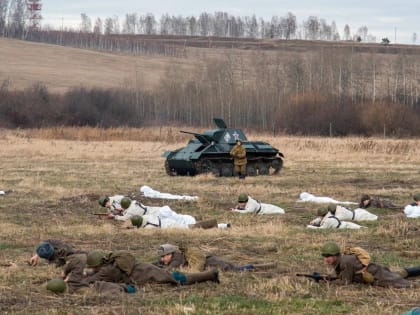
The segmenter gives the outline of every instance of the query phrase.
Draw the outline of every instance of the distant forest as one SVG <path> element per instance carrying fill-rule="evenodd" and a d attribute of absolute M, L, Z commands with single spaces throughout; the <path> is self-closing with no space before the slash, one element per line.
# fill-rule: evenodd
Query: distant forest
<path fill-rule="evenodd" d="M 169 69 L 157 88 L 152 91 L 145 90 L 140 86 L 108 90 L 76 87 L 63 94 L 53 94 L 40 82 L 21 92 L 11 89 L 9 81 L 0 82 L 0 128 L 35 128 L 57 126 L 92 126 L 107 127 L 124 126 L 139 127 L 172 123 L 180 123 L 195 126 L 210 126 L 213 117 L 222 117 L 231 126 L 256 129 L 269 132 L 305 135 L 378 135 L 402 137 L 420 136 L 420 61 L 418 48 L 395 49 L 379 46 L 365 49 L 352 45 L 330 45 L 316 46 L 315 41 L 308 41 L 304 52 L 285 55 L 285 51 L 267 51 L 256 49 L 245 59 L 237 50 L 218 58 L 209 58 L 187 74 L 174 66 Z M 80 30 L 32 29 L 26 25 L 24 1 L 17 0 L 11 1 L 0 0 L 0 32 L 3 36 L 91 49 L 127 51 L 142 54 L 154 54 L 186 58 L 183 36 L 213 36 L 214 40 L 225 42 L 227 47 L 244 38 L 258 42 L 257 38 L 266 37 L 287 41 L 300 38 L 304 39 L 334 41 L 341 39 L 334 22 L 330 24 L 311 16 L 299 26 L 294 15 L 289 13 L 282 17 L 274 17 L 269 22 L 250 17 L 234 17 L 226 13 L 202 13 L 198 18 L 163 15 L 158 23 L 152 15 L 127 14 L 121 25 L 116 16 L 103 21 L 97 19 L 93 25 L 89 17 L 82 14 Z M 369 40 L 367 26 L 357 32 L 362 41 Z M 355 39 L 345 29 L 343 40 Z"/>
<path fill-rule="evenodd" d="M 108 17 L 104 19 L 97 17 L 94 21 L 86 13 L 81 13 L 80 27 L 74 28 L 61 26 L 57 29 L 49 25 L 42 26 L 41 19 L 31 19 L 31 13 L 27 10 L 26 0 L 0 0 L 0 35 L 9 37 L 25 39 L 37 38 L 32 33 L 42 31 L 48 32 L 55 31 L 77 33 L 91 33 L 97 35 L 134 35 L 138 34 L 149 35 L 164 35 L 241 38 L 262 38 L 283 39 L 324 40 L 328 41 L 349 40 L 368 42 L 376 42 L 376 38 L 369 33 L 366 24 L 351 32 L 349 25 L 345 25 L 341 36 L 334 20 L 330 23 L 324 19 L 311 15 L 300 23 L 292 12 L 285 13 L 283 16 L 275 15 L 269 20 L 258 18 L 254 15 L 250 16 L 234 16 L 226 12 L 217 12 L 213 13 L 203 12 L 198 16 L 177 16 L 165 14 L 157 18 L 151 13 L 144 14 L 128 13 L 121 19 L 117 16 Z M 34 15 L 41 17 L 43 11 L 39 11 Z"/>

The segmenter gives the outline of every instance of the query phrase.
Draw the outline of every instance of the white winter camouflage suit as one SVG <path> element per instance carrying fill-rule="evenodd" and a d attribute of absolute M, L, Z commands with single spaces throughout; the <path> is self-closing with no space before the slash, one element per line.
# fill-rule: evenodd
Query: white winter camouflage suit
<path fill-rule="evenodd" d="M 285 212 L 283 209 L 275 205 L 270 204 L 262 203 L 248 196 L 248 200 L 246 204 L 244 209 L 239 209 L 238 207 L 232 210 L 235 212 L 244 213 L 266 214 L 284 214 Z"/>

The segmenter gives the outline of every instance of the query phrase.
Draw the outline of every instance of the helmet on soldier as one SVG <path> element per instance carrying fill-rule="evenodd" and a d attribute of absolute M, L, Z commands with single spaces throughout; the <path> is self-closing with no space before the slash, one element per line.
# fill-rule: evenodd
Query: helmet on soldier
<path fill-rule="evenodd" d="M 328 206 L 328 211 L 332 213 L 333 214 L 335 214 L 337 205 L 336 204 L 330 203 Z"/>
<path fill-rule="evenodd" d="M 238 202 L 248 202 L 248 194 L 246 193 L 241 193 L 238 198 Z"/>
<path fill-rule="evenodd" d="M 141 216 L 137 215 L 134 216 L 130 218 L 132 225 L 138 228 L 142 225 L 143 221 L 143 218 Z"/>
<path fill-rule="evenodd" d="M 334 256 L 338 256 L 340 253 L 341 252 L 339 247 L 337 243 L 334 241 L 328 241 L 322 246 L 321 251 L 321 255 L 325 257 Z"/>
<path fill-rule="evenodd" d="M 55 293 L 63 293 L 66 291 L 67 285 L 66 287 L 66 283 L 63 279 L 57 278 L 48 281 L 46 286 L 47 290 L 51 291 Z"/>
<path fill-rule="evenodd" d="M 105 207 L 107 202 L 109 201 L 109 198 L 106 196 L 101 196 L 98 201 L 99 204 L 103 207 Z"/>
<path fill-rule="evenodd" d="M 122 208 L 125 209 L 129 208 L 131 204 L 132 200 L 130 198 L 126 197 L 122 198 L 120 203 Z"/>
<path fill-rule="evenodd" d="M 413 199 L 416 201 L 420 201 L 420 193 L 417 193 L 413 195 Z"/>
<path fill-rule="evenodd" d="M 369 195 L 365 194 L 364 193 L 361 197 L 361 202 L 363 202 L 367 200 L 370 200 L 371 199 Z"/>
<path fill-rule="evenodd" d="M 89 252 L 87 256 L 87 260 L 86 263 L 89 268 L 93 268 L 102 265 L 107 254 L 101 251 L 95 250 L 90 252 Z"/>
<path fill-rule="evenodd" d="M 36 252 L 39 257 L 50 260 L 53 256 L 55 251 L 53 246 L 50 243 L 46 242 L 41 242 L 36 249 Z"/>
<path fill-rule="evenodd" d="M 322 217 L 326 215 L 328 213 L 328 209 L 326 207 L 322 207 L 317 210 L 317 214 L 318 216 L 322 216 Z"/>
<path fill-rule="evenodd" d="M 176 246 L 171 244 L 162 244 L 164 245 L 160 245 L 157 252 L 158 256 L 161 257 L 167 255 L 175 252 L 180 249 Z"/>

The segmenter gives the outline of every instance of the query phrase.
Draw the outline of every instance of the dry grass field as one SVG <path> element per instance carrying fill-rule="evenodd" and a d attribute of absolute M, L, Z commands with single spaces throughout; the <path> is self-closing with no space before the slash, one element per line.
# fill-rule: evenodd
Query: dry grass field
<path fill-rule="evenodd" d="M 169 65 L 177 65 L 182 69 L 187 70 L 195 62 L 177 58 L 150 56 L 134 56 L 65 47 L 54 45 L 36 43 L 4 38 L 0 38 L 0 53 L 2 57 L 0 63 L 0 85 L 4 80 L 9 80 L 12 88 L 18 90 L 30 87 L 36 82 L 41 82 L 46 85 L 51 92 L 63 93 L 70 88 L 83 86 L 89 88 L 96 87 L 105 88 L 134 88 L 140 86 L 144 89 L 152 89 L 164 75 Z"/>
<path fill-rule="evenodd" d="M 265 140 L 279 148 L 286 156 L 284 168 L 276 177 L 249 177 L 242 181 L 236 178 L 217 178 L 211 175 L 191 177 L 170 177 L 165 174 L 161 155 L 164 150 L 183 146 L 189 137 L 167 128 L 129 130 L 71 129 L 0 131 L 0 190 L 13 190 L 0 198 L 0 263 L 15 262 L 18 268 L 0 267 L 0 314 L 274 314 L 397 314 L 419 304 L 420 289 L 389 289 L 357 285 L 342 287 L 332 284 L 318 284 L 296 276 L 296 272 L 329 272 L 318 250 L 326 240 L 335 239 L 342 245 L 357 245 L 366 248 L 377 262 L 394 268 L 420 264 L 419 220 L 395 216 L 396 211 L 372 209 L 379 217 L 378 221 L 365 224 L 368 228 L 355 231 L 336 230 L 330 231 L 307 230 L 305 226 L 319 207 L 315 204 L 295 202 L 302 191 L 343 200 L 357 201 L 362 192 L 391 198 L 396 204 L 404 205 L 412 202 L 411 195 L 420 189 L 420 140 L 406 140 L 359 138 L 327 138 L 277 137 L 246 132 L 251 140 Z M 25 264 L 38 242 L 48 238 L 57 238 L 84 249 L 129 250 L 141 261 L 154 262 L 157 245 L 168 242 L 196 246 L 209 253 L 217 254 L 235 263 L 278 262 L 276 269 L 261 272 L 221 273 L 221 284 L 203 283 L 189 286 L 147 285 L 134 294 L 111 297 L 90 292 L 56 295 L 46 291 L 44 282 L 59 275 L 60 270 L 43 262 L 35 268 Z M 116 222 L 94 216 L 91 212 L 102 211 L 96 201 L 100 195 L 124 194 L 141 198 L 139 189 L 142 184 L 164 192 L 200 196 L 197 202 L 173 201 L 142 198 L 143 203 L 155 205 L 169 205 L 178 212 L 191 214 L 198 218 L 216 218 L 220 222 L 232 222 L 232 228 L 220 230 L 122 230 Z M 285 209 L 286 215 L 270 216 L 243 215 L 225 211 L 234 204 L 239 193 L 244 191 L 262 201 L 279 205 Z"/>

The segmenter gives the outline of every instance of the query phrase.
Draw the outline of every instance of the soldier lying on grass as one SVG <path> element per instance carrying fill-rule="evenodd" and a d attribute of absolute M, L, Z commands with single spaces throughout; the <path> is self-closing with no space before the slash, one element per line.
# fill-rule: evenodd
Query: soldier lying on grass
<path fill-rule="evenodd" d="M 411 204 L 406 206 L 404 209 L 404 214 L 409 218 L 419 218 L 420 216 L 420 193 L 417 193 L 413 195 L 414 203 Z"/>
<path fill-rule="evenodd" d="M 189 267 L 196 270 L 204 270 L 210 268 L 216 268 L 223 271 L 236 271 L 236 272 L 253 270 L 274 268 L 276 265 L 272 263 L 270 264 L 255 264 L 237 265 L 227 262 L 216 256 L 212 255 L 205 255 L 201 250 L 194 248 L 187 248 L 182 250 L 177 246 L 170 244 L 164 244 L 159 246 L 157 253 L 158 257 L 158 261 L 156 265 L 161 268 L 168 269 L 176 269 L 184 267 Z"/>
<path fill-rule="evenodd" d="M 307 228 L 316 229 L 337 229 L 335 228 L 344 229 L 359 229 L 363 227 L 355 223 L 341 220 L 329 212 L 327 207 L 322 207 L 317 210 L 317 218 L 311 221 Z"/>
<path fill-rule="evenodd" d="M 238 202 L 237 207 L 229 209 L 232 211 L 242 213 L 266 214 L 284 214 L 285 212 L 283 209 L 275 205 L 264 203 L 259 202 L 259 201 L 252 198 L 246 193 L 241 193 L 238 198 Z"/>
<path fill-rule="evenodd" d="M 152 215 L 145 215 L 141 216 L 133 216 L 128 223 L 123 226 L 126 228 L 164 228 L 179 228 L 183 229 L 194 228 L 201 228 L 205 229 L 214 228 L 229 228 L 231 227 L 230 223 L 217 223 L 217 219 L 213 219 L 198 221 L 194 224 L 189 224 L 181 223 L 170 218 L 161 218 L 160 216 Z"/>
<path fill-rule="evenodd" d="M 324 258 L 324 262 L 334 268 L 334 273 L 330 278 L 336 278 L 335 283 L 346 285 L 353 283 L 364 283 L 383 287 L 406 288 L 411 287 L 413 284 L 404 278 L 419 276 L 420 274 L 420 266 L 405 268 L 400 273 L 393 272 L 386 267 L 375 263 L 370 262 L 370 259 L 360 259 L 356 253 L 342 253 L 340 248 L 337 243 L 333 241 L 329 241 L 324 244 L 321 249 L 321 254 Z"/>

